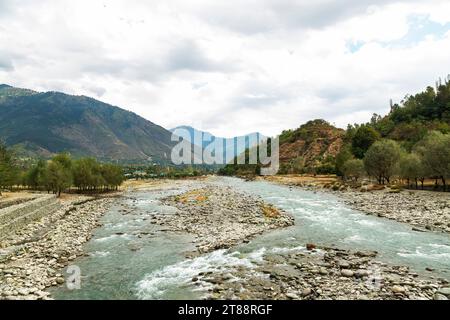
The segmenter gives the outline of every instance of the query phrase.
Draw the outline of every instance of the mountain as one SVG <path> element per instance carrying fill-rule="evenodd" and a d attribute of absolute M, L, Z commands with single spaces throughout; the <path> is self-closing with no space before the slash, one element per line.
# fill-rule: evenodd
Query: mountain
<path fill-rule="evenodd" d="M 334 127 L 326 121 L 321 119 L 317 119 L 308 122 L 302 125 L 297 129 L 284 131 L 280 136 L 280 155 L 281 173 L 313 172 L 320 173 L 332 173 L 334 170 L 334 160 L 344 144 L 345 130 Z"/>
<path fill-rule="evenodd" d="M 69 95 L 58 92 L 36 92 L 31 90 L 15 88 L 7 85 L 0 85 L 0 137 L 10 146 L 17 146 L 30 153 L 46 156 L 65 151 L 69 152 L 76 156 L 93 156 L 100 159 L 119 160 L 146 160 L 150 157 L 155 161 L 169 161 L 171 149 L 174 144 L 171 140 L 171 132 L 133 113 L 88 97 Z"/>
<path fill-rule="evenodd" d="M 306 123 L 294 130 L 286 130 L 279 136 L 280 142 L 279 154 L 280 158 L 280 174 L 293 173 L 311 173 L 326 174 L 335 172 L 335 158 L 344 144 L 345 130 L 337 128 L 322 119 L 317 119 Z M 219 173 L 225 175 L 233 175 L 246 176 L 259 174 L 260 165 L 243 165 L 229 164 L 225 168 L 221 169 Z"/>
<path fill-rule="evenodd" d="M 246 150 L 246 149 L 255 147 L 259 141 L 265 138 L 265 136 L 257 132 L 248 134 L 244 136 L 239 136 L 231 138 L 216 137 L 212 134 L 208 132 L 199 130 L 194 128 L 190 126 L 180 126 L 169 130 L 173 133 L 178 130 L 186 130 L 189 134 L 188 141 L 204 149 L 213 142 L 217 142 L 223 145 L 222 155 L 224 160 L 228 159 L 232 159 Z M 196 141 L 196 137 L 198 137 L 199 141 Z"/>

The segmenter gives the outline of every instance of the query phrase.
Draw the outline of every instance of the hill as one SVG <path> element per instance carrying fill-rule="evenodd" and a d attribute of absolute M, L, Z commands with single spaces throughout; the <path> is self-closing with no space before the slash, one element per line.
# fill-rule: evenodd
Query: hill
<path fill-rule="evenodd" d="M 265 138 L 261 133 L 251 133 L 244 136 L 229 138 L 218 137 L 208 132 L 202 131 L 194 128 L 190 126 L 180 126 L 170 130 L 172 132 L 178 129 L 182 129 L 189 132 L 189 140 L 192 144 L 197 145 L 204 149 L 213 142 L 217 141 L 218 143 L 223 145 L 223 159 L 233 159 L 237 155 L 242 153 L 248 148 L 252 148 L 256 146 L 258 141 Z M 195 137 L 204 138 L 202 141 L 195 141 Z M 242 141 L 246 141 L 243 144 Z"/>
<path fill-rule="evenodd" d="M 283 131 L 280 137 L 280 173 L 303 173 L 307 172 L 316 173 L 334 173 L 334 159 L 341 149 L 344 142 L 345 130 L 340 129 L 333 126 L 324 120 L 320 119 L 316 119 L 301 125 L 298 129 Z"/>
<path fill-rule="evenodd" d="M 57 92 L 46 92 L 42 93 L 24 89 L 20 89 L 5 85 L 0 85 L 0 138 L 5 140 L 6 144 L 10 146 L 18 146 L 23 150 L 37 155 L 46 156 L 65 151 L 69 152 L 76 156 L 93 156 L 100 159 L 121 160 L 146 160 L 150 157 L 156 161 L 167 161 L 170 157 L 170 151 L 173 144 L 171 140 L 171 132 L 133 113 L 88 97 L 69 95 Z"/>

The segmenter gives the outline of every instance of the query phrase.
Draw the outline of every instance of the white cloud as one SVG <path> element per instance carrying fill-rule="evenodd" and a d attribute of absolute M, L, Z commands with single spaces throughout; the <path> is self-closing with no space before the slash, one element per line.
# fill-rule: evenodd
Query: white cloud
<path fill-rule="evenodd" d="M 430 34 L 411 43 L 400 42 L 414 30 L 411 18 L 418 15 L 448 28 L 450 20 L 450 3 L 446 1 L 392 1 L 348 0 L 342 1 L 322 0 L 318 1 L 286 0 L 208 1 L 204 0 L 153 2 L 135 0 L 93 1 L 44 0 L 40 1 L 1 0 L 0 5 L 0 82 L 40 90 L 58 90 L 70 93 L 88 95 L 133 111 L 154 122 L 169 128 L 181 125 L 192 125 L 219 135 L 230 136 L 254 131 L 275 134 L 314 118 L 324 118 L 344 128 L 348 122 L 368 121 L 372 112 L 383 113 L 388 111 L 390 97 L 398 101 L 406 94 L 418 91 L 450 72 L 450 32 L 444 35 Z"/>

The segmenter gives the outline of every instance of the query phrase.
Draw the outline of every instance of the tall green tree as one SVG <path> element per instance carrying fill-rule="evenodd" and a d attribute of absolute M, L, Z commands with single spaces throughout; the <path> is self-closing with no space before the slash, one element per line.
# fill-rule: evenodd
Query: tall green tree
<path fill-rule="evenodd" d="M 414 181 L 417 190 L 418 187 L 418 181 L 422 181 L 421 182 L 423 190 L 423 185 L 426 175 L 425 169 L 423 165 L 421 157 L 417 153 L 406 154 L 406 153 L 401 156 L 399 163 L 399 174 L 402 179 L 406 179 L 409 187 L 411 181 Z"/>
<path fill-rule="evenodd" d="M 434 131 L 429 134 L 420 142 L 416 145 L 416 151 L 420 154 L 425 170 L 427 171 L 429 176 L 441 179 L 444 191 L 447 189 L 447 181 L 450 177 L 450 134 L 444 134 Z"/>
<path fill-rule="evenodd" d="M 353 155 L 351 151 L 351 145 L 346 144 L 342 147 L 340 151 L 337 155 L 335 161 L 337 174 L 340 176 L 344 176 L 344 166 L 347 161 L 352 159 Z"/>
<path fill-rule="evenodd" d="M 373 128 L 367 125 L 363 125 L 358 128 L 354 134 L 352 138 L 352 154 L 359 159 L 363 159 L 368 149 L 377 141 L 381 138 L 380 134 Z"/>
<path fill-rule="evenodd" d="M 51 161 L 48 166 L 46 176 L 46 181 L 48 185 L 54 193 L 58 195 L 58 198 L 61 194 L 61 193 L 70 187 L 72 183 L 72 176 L 71 171 L 66 169 L 60 162 Z"/>
<path fill-rule="evenodd" d="M 380 184 L 385 184 L 385 181 L 389 183 L 391 178 L 395 173 L 397 166 L 399 160 L 402 153 L 400 146 L 393 140 L 381 140 L 374 143 L 369 149 L 366 153 L 364 159 L 364 165 L 366 170 L 369 175 L 376 178 Z"/>
<path fill-rule="evenodd" d="M 31 167 L 26 174 L 25 179 L 26 185 L 35 189 L 37 189 L 45 185 L 46 178 L 47 164 L 44 160 L 39 160 L 37 164 L 36 165 Z"/>
<path fill-rule="evenodd" d="M 19 175 L 19 171 L 14 162 L 14 157 L 12 151 L 8 149 L 4 143 L 0 141 L 0 190 L 2 187 L 11 188 L 16 184 Z M 1 189 L 0 191 L 0 197 L 1 195 Z"/>
<path fill-rule="evenodd" d="M 351 179 L 352 180 L 357 181 L 366 174 L 366 173 L 363 160 L 359 159 L 351 159 L 347 161 L 346 161 L 344 165 L 343 166 L 344 177 L 347 179 Z"/>

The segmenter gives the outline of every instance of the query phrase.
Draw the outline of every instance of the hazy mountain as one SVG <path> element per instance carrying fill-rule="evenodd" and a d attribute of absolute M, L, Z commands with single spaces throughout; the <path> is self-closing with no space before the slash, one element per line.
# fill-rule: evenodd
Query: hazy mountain
<path fill-rule="evenodd" d="M 221 145 L 223 145 L 223 159 L 231 159 L 245 151 L 245 149 L 251 148 L 257 145 L 258 141 L 259 141 L 265 138 L 265 136 L 258 132 L 254 133 L 250 133 L 244 136 L 241 136 L 230 138 L 217 137 L 210 133 L 196 129 L 190 126 L 180 126 L 169 130 L 174 133 L 178 129 L 183 129 L 189 131 L 189 141 L 193 144 L 203 148 L 204 149 L 212 143 L 217 141 Z M 194 137 L 199 137 L 200 141 L 196 141 Z"/>
<path fill-rule="evenodd" d="M 24 150 L 42 155 L 50 155 L 58 152 L 67 151 L 75 155 L 92 156 L 103 159 L 128 160 L 144 160 L 150 157 L 157 161 L 170 160 L 171 147 L 175 144 L 171 141 L 171 132 L 133 113 L 88 97 L 69 95 L 57 92 L 48 92 L 42 93 L 24 89 L 20 89 L 5 85 L 0 85 L 0 136 L 9 146 L 20 145 Z"/>

